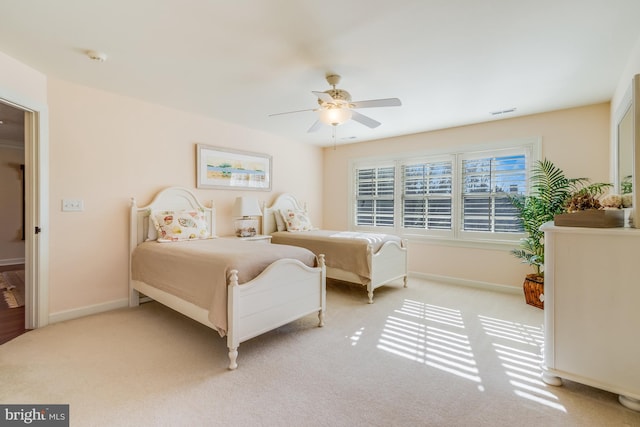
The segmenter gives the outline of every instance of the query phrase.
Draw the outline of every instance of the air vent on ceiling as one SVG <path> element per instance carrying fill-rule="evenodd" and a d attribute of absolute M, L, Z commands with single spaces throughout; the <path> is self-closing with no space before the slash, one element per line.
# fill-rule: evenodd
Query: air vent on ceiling
<path fill-rule="evenodd" d="M 502 110 L 494 111 L 490 112 L 491 115 L 496 116 L 511 113 L 517 110 L 516 109 L 515 107 L 511 108 Z"/>

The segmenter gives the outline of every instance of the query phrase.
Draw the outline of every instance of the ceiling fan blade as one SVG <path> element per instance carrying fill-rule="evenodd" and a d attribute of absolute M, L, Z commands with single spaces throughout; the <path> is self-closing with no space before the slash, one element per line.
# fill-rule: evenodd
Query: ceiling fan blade
<path fill-rule="evenodd" d="M 352 111 L 352 120 L 356 121 L 370 128 L 375 128 L 381 125 L 381 123 L 367 116 L 361 114 L 355 111 Z"/>
<path fill-rule="evenodd" d="M 318 97 L 319 99 L 325 103 L 333 103 L 334 101 L 333 97 L 327 93 L 325 92 L 316 91 L 312 91 L 312 93 Z"/>
<path fill-rule="evenodd" d="M 303 110 L 298 110 L 285 112 L 269 114 L 268 117 L 275 116 L 289 114 L 303 112 L 311 111 L 315 111 L 317 109 L 305 109 Z"/>
<path fill-rule="evenodd" d="M 396 98 L 387 98 L 385 99 L 378 99 L 372 100 L 358 101 L 350 103 L 351 108 L 362 108 L 381 107 L 402 106 L 400 99 Z"/>
<path fill-rule="evenodd" d="M 308 129 L 307 133 L 311 133 L 315 132 L 322 126 L 322 122 L 318 120 L 316 120 L 312 126 Z"/>

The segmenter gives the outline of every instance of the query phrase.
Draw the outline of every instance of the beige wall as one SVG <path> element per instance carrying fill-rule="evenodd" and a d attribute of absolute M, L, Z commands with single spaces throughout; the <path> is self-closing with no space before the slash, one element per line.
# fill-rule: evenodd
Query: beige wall
<path fill-rule="evenodd" d="M 588 177 L 595 181 L 609 181 L 609 102 L 596 105 L 486 123 L 375 141 L 328 148 L 324 149 L 324 228 L 345 229 L 348 225 L 348 201 L 349 161 L 353 159 L 389 155 L 406 152 L 426 152 L 430 150 L 455 149 L 459 147 L 480 146 L 484 144 L 535 137 L 541 137 L 543 155 L 562 168 L 568 177 Z M 501 250 L 463 247 L 426 242 L 410 241 L 409 269 L 413 272 L 479 282 L 511 286 L 521 286 L 525 274 L 533 272 L 531 268 L 522 264 L 505 249 Z"/>
<path fill-rule="evenodd" d="M 0 265 L 4 263 L 23 262 L 25 255 L 25 243 L 22 239 L 23 225 L 22 220 L 23 216 L 22 201 L 22 172 L 19 165 L 24 164 L 24 149 L 2 147 L 0 144 L 0 225 Z"/>
<path fill-rule="evenodd" d="M 22 105 L 31 104 L 46 104 L 46 87 L 47 83 L 46 76 L 39 72 L 23 64 L 0 51 L 0 98 L 6 99 Z"/>
<path fill-rule="evenodd" d="M 236 196 L 246 193 L 271 203 L 277 193 L 289 191 L 299 195 L 316 207 L 312 215 L 320 216 L 322 162 L 321 149 L 187 113 L 50 78 L 48 86 L 50 118 L 50 190 L 51 230 L 50 309 L 51 313 L 127 298 L 128 262 L 128 213 L 130 197 L 135 197 L 140 205 L 148 204 L 156 192 L 167 186 L 195 187 L 196 143 L 266 153 L 273 155 L 273 191 L 196 190 L 197 196 L 205 201 L 213 200 L 217 210 L 217 230 L 219 235 L 232 234 L 231 206 Z M 61 212 L 61 202 L 63 198 L 83 199 L 84 212 Z"/>

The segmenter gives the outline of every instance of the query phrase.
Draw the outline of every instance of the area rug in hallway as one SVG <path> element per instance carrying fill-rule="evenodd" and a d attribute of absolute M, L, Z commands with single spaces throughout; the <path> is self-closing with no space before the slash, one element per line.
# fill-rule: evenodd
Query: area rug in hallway
<path fill-rule="evenodd" d="M 16 308 L 24 306 L 25 284 L 25 270 L 14 270 L 12 271 L 4 271 L 0 276 L 0 288 L 2 291 L 4 299 L 9 308 Z"/>

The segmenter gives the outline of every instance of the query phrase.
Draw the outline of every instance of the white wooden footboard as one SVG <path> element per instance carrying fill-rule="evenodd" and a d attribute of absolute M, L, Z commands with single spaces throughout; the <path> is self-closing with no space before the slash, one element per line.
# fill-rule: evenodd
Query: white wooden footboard
<path fill-rule="evenodd" d="M 404 282 L 405 287 L 408 270 L 407 245 L 407 241 L 403 240 L 401 244 L 394 242 L 386 242 L 379 251 L 371 256 L 371 281 L 374 289 L 381 285 L 400 278 L 404 278 Z"/>
<path fill-rule="evenodd" d="M 370 273 L 370 278 L 364 278 L 352 272 L 336 268 L 327 267 L 327 277 L 330 278 L 360 284 L 367 287 L 369 303 L 373 303 L 373 293 L 376 288 L 398 279 L 403 279 L 403 286 L 407 288 L 408 271 L 407 240 L 402 240 L 401 244 L 392 241 L 384 244 L 377 253 L 373 253 L 373 249 L 369 245 L 367 254 Z"/>
<path fill-rule="evenodd" d="M 237 350 L 240 343 L 256 336 L 314 312 L 318 312 L 319 326 L 323 326 L 326 301 L 325 272 L 324 255 L 319 255 L 319 268 L 311 268 L 296 260 L 285 259 L 276 261 L 255 279 L 242 285 L 237 283 L 237 272 L 233 270 L 228 289 L 228 324 L 227 343 L 229 350 L 230 370 L 237 368 Z"/>

